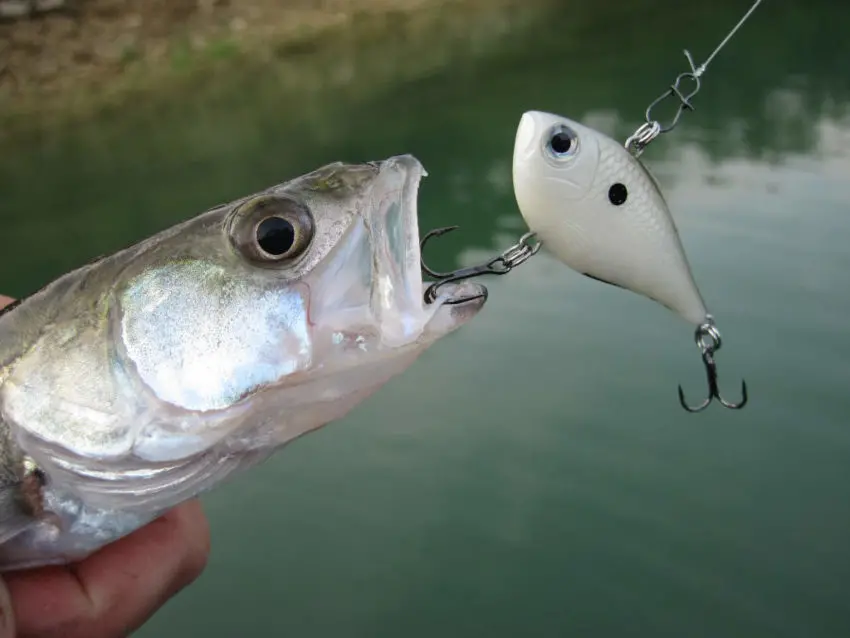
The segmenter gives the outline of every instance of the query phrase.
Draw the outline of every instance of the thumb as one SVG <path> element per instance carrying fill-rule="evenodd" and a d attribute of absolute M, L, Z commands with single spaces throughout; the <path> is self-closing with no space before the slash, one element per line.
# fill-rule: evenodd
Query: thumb
<path fill-rule="evenodd" d="M 14 616 L 12 602 L 10 594 L 4 580 L 0 577 L 0 638 L 15 638 L 16 634 Z"/>

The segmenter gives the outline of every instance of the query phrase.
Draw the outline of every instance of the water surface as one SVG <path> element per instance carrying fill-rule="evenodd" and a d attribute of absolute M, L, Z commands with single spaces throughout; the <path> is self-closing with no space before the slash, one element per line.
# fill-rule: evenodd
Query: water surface
<path fill-rule="evenodd" d="M 726 340 L 718 358 L 723 388 L 735 399 L 742 375 L 751 387 L 751 404 L 740 413 L 714 408 L 693 417 L 677 406 L 677 383 L 696 401 L 705 385 L 690 326 L 650 301 L 581 277 L 542 253 L 507 277 L 492 279 L 488 310 L 345 419 L 288 447 L 265 465 L 204 499 L 212 522 L 213 554 L 207 573 L 137 634 L 143 637 L 274 635 L 299 636 L 711 636 L 837 638 L 850 635 L 850 431 L 848 425 L 850 273 L 850 112 L 844 11 L 838 2 L 766 2 L 707 72 L 695 111 L 643 156 L 665 189 L 698 282 Z M 434 244 L 430 257 L 438 267 L 472 263 L 512 244 L 524 229 L 510 190 L 510 155 L 519 114 L 530 108 L 558 111 L 624 139 L 640 122 L 645 107 L 685 66 L 685 46 L 701 60 L 747 7 L 745 2 L 681 3 L 670 0 L 643 0 L 631 3 L 563 3 L 538 18 L 503 25 L 501 35 L 481 46 L 447 47 L 444 62 L 367 93 L 355 89 L 375 64 L 406 66 L 404 37 L 377 42 L 355 62 L 337 59 L 315 68 L 317 78 L 347 62 L 353 83 L 301 94 L 258 73 L 218 78 L 217 98 L 176 100 L 151 114 L 141 104 L 102 121 L 18 143 L 0 159 L 1 291 L 21 296 L 70 268 L 208 207 L 337 159 L 366 160 L 412 151 L 430 170 L 421 190 L 422 228 L 459 223 L 463 230 Z"/>

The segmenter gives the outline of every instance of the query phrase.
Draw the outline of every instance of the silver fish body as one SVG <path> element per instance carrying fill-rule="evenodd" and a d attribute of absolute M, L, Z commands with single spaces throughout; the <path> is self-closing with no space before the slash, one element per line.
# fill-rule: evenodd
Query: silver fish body
<path fill-rule="evenodd" d="M 591 128 L 556 114 L 531 111 L 523 114 L 516 132 L 513 161 L 514 191 L 521 213 L 546 249 L 571 268 L 590 277 L 627 289 L 656 301 L 696 326 L 706 321 L 707 309 L 695 282 L 672 216 L 657 183 L 645 167 L 618 142 Z"/>
<path fill-rule="evenodd" d="M 288 441 L 339 418 L 407 367 L 430 345 L 474 317 L 485 302 L 482 298 L 458 304 L 445 304 L 454 297 L 481 294 L 482 288 L 472 283 L 442 287 L 435 303 L 425 305 L 420 271 L 417 196 L 424 169 L 412 155 L 362 164 L 335 163 L 253 195 L 217 207 L 124 250 L 66 274 L 0 316 L 0 570 L 74 561 L 142 526 L 171 507 L 214 487 L 226 478 L 265 459 Z"/>

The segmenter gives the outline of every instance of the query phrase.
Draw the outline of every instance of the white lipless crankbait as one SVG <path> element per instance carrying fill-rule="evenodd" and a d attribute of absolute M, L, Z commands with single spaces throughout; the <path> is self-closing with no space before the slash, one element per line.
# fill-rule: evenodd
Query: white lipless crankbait
<path fill-rule="evenodd" d="M 658 302 L 696 326 L 695 335 L 708 375 L 709 399 L 694 408 L 687 406 L 680 386 L 680 402 L 689 411 L 701 411 L 715 398 L 728 408 L 741 408 L 747 402 L 746 385 L 742 385 L 743 399 L 737 405 L 720 398 L 713 355 L 721 344 L 720 335 L 696 284 L 674 221 L 657 182 L 645 167 L 623 144 L 589 127 L 559 115 L 537 111 L 523 113 L 516 134 L 513 161 L 513 185 L 518 206 L 531 231 L 547 250 L 569 267 L 589 277 L 629 290 Z"/>

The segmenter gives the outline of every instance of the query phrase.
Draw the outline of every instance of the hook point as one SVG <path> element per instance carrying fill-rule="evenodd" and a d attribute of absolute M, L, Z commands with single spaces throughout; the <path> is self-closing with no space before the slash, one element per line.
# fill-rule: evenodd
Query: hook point
<path fill-rule="evenodd" d="M 435 229 L 429 232 L 427 236 L 440 236 L 458 229 L 460 227 L 457 225 L 453 225 L 451 226 L 443 227 Z"/>
<path fill-rule="evenodd" d="M 746 381 L 742 379 L 741 389 L 741 393 L 742 397 L 740 403 L 734 404 L 728 402 L 718 395 L 717 396 L 720 403 L 725 407 L 729 409 L 739 410 L 743 408 L 747 404 L 748 400 L 748 394 Z"/>
<path fill-rule="evenodd" d="M 706 409 L 710 403 L 713 397 L 710 397 L 700 404 L 696 406 L 689 406 L 685 398 L 684 392 L 682 386 L 679 384 L 678 389 L 679 400 L 682 407 L 687 411 L 693 413 L 697 413 L 702 411 Z"/>

